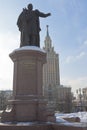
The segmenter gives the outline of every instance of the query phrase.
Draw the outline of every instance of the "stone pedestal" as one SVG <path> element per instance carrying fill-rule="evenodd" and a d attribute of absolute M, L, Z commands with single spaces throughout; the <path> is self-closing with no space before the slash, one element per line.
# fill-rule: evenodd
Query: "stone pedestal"
<path fill-rule="evenodd" d="M 44 122 L 47 121 L 47 116 L 46 103 L 47 103 L 43 96 L 42 81 L 43 83 L 43 65 L 46 61 L 46 54 L 44 51 L 37 47 L 32 47 L 26 46 L 28 47 L 22 47 L 13 51 L 10 55 L 10 57 L 14 63 L 14 69 L 13 86 L 13 100 L 9 101 L 9 105 L 10 103 L 12 105 L 12 109 L 9 111 L 7 111 L 3 112 L 1 121 L 16 121 L 23 122 L 27 121 L 31 122 L 36 121 L 40 121 Z"/>

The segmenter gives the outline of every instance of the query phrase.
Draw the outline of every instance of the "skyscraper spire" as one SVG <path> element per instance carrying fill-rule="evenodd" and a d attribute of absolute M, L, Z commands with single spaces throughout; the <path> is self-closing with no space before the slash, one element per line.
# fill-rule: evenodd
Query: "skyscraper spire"
<path fill-rule="evenodd" d="M 45 48 L 46 50 L 50 50 L 52 47 L 51 41 L 52 42 L 50 37 L 49 34 L 49 30 L 48 29 L 49 25 L 46 25 L 47 30 L 45 39 L 44 43 L 45 41 Z"/>
<path fill-rule="evenodd" d="M 47 27 L 47 37 L 49 37 L 49 33 L 48 29 L 49 25 L 45 26 Z"/>

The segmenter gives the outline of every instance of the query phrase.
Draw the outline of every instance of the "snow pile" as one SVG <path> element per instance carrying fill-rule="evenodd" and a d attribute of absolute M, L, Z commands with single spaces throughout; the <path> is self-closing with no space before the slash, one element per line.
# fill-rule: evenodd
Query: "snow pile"
<path fill-rule="evenodd" d="M 87 112 L 79 112 L 77 113 L 79 118 L 80 118 L 81 122 L 86 122 L 87 124 Z"/>
<path fill-rule="evenodd" d="M 56 118 L 56 121 L 59 122 L 64 123 L 68 121 L 64 120 L 64 118 L 74 118 L 79 117 L 80 118 L 80 122 L 83 123 L 87 123 L 87 112 L 79 112 L 75 113 L 68 113 L 70 114 L 57 113 L 55 114 Z"/>

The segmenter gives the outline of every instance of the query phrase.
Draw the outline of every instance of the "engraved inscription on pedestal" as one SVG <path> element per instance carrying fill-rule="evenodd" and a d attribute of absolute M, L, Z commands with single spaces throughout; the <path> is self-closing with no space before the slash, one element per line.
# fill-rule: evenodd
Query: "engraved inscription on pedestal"
<path fill-rule="evenodd" d="M 19 64 L 20 68 L 19 66 L 18 70 L 20 74 L 21 75 L 17 78 L 19 78 L 18 81 L 18 89 L 17 93 L 18 95 L 22 95 L 23 94 L 24 95 L 29 94 L 27 95 L 31 94 L 29 95 L 34 94 L 36 94 L 36 86 L 35 88 L 36 80 L 36 65 L 34 61 L 29 61 L 23 60 L 25 61 L 20 61 Z M 32 81 L 33 79 L 33 83 Z"/>

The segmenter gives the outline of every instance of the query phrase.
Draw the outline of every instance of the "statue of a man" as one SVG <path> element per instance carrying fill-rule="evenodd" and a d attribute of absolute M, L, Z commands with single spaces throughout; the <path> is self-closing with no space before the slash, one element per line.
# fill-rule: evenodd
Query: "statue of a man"
<path fill-rule="evenodd" d="M 33 5 L 31 4 L 29 4 L 27 9 L 25 8 L 19 16 L 17 23 L 17 24 L 19 28 L 20 33 L 21 31 L 21 42 L 20 47 L 25 46 L 36 46 L 40 47 L 40 42 L 39 33 L 41 29 L 40 30 L 39 17 L 45 17 L 43 18 L 50 16 L 51 14 L 49 13 L 45 14 L 36 9 L 37 10 L 33 10 Z"/>

